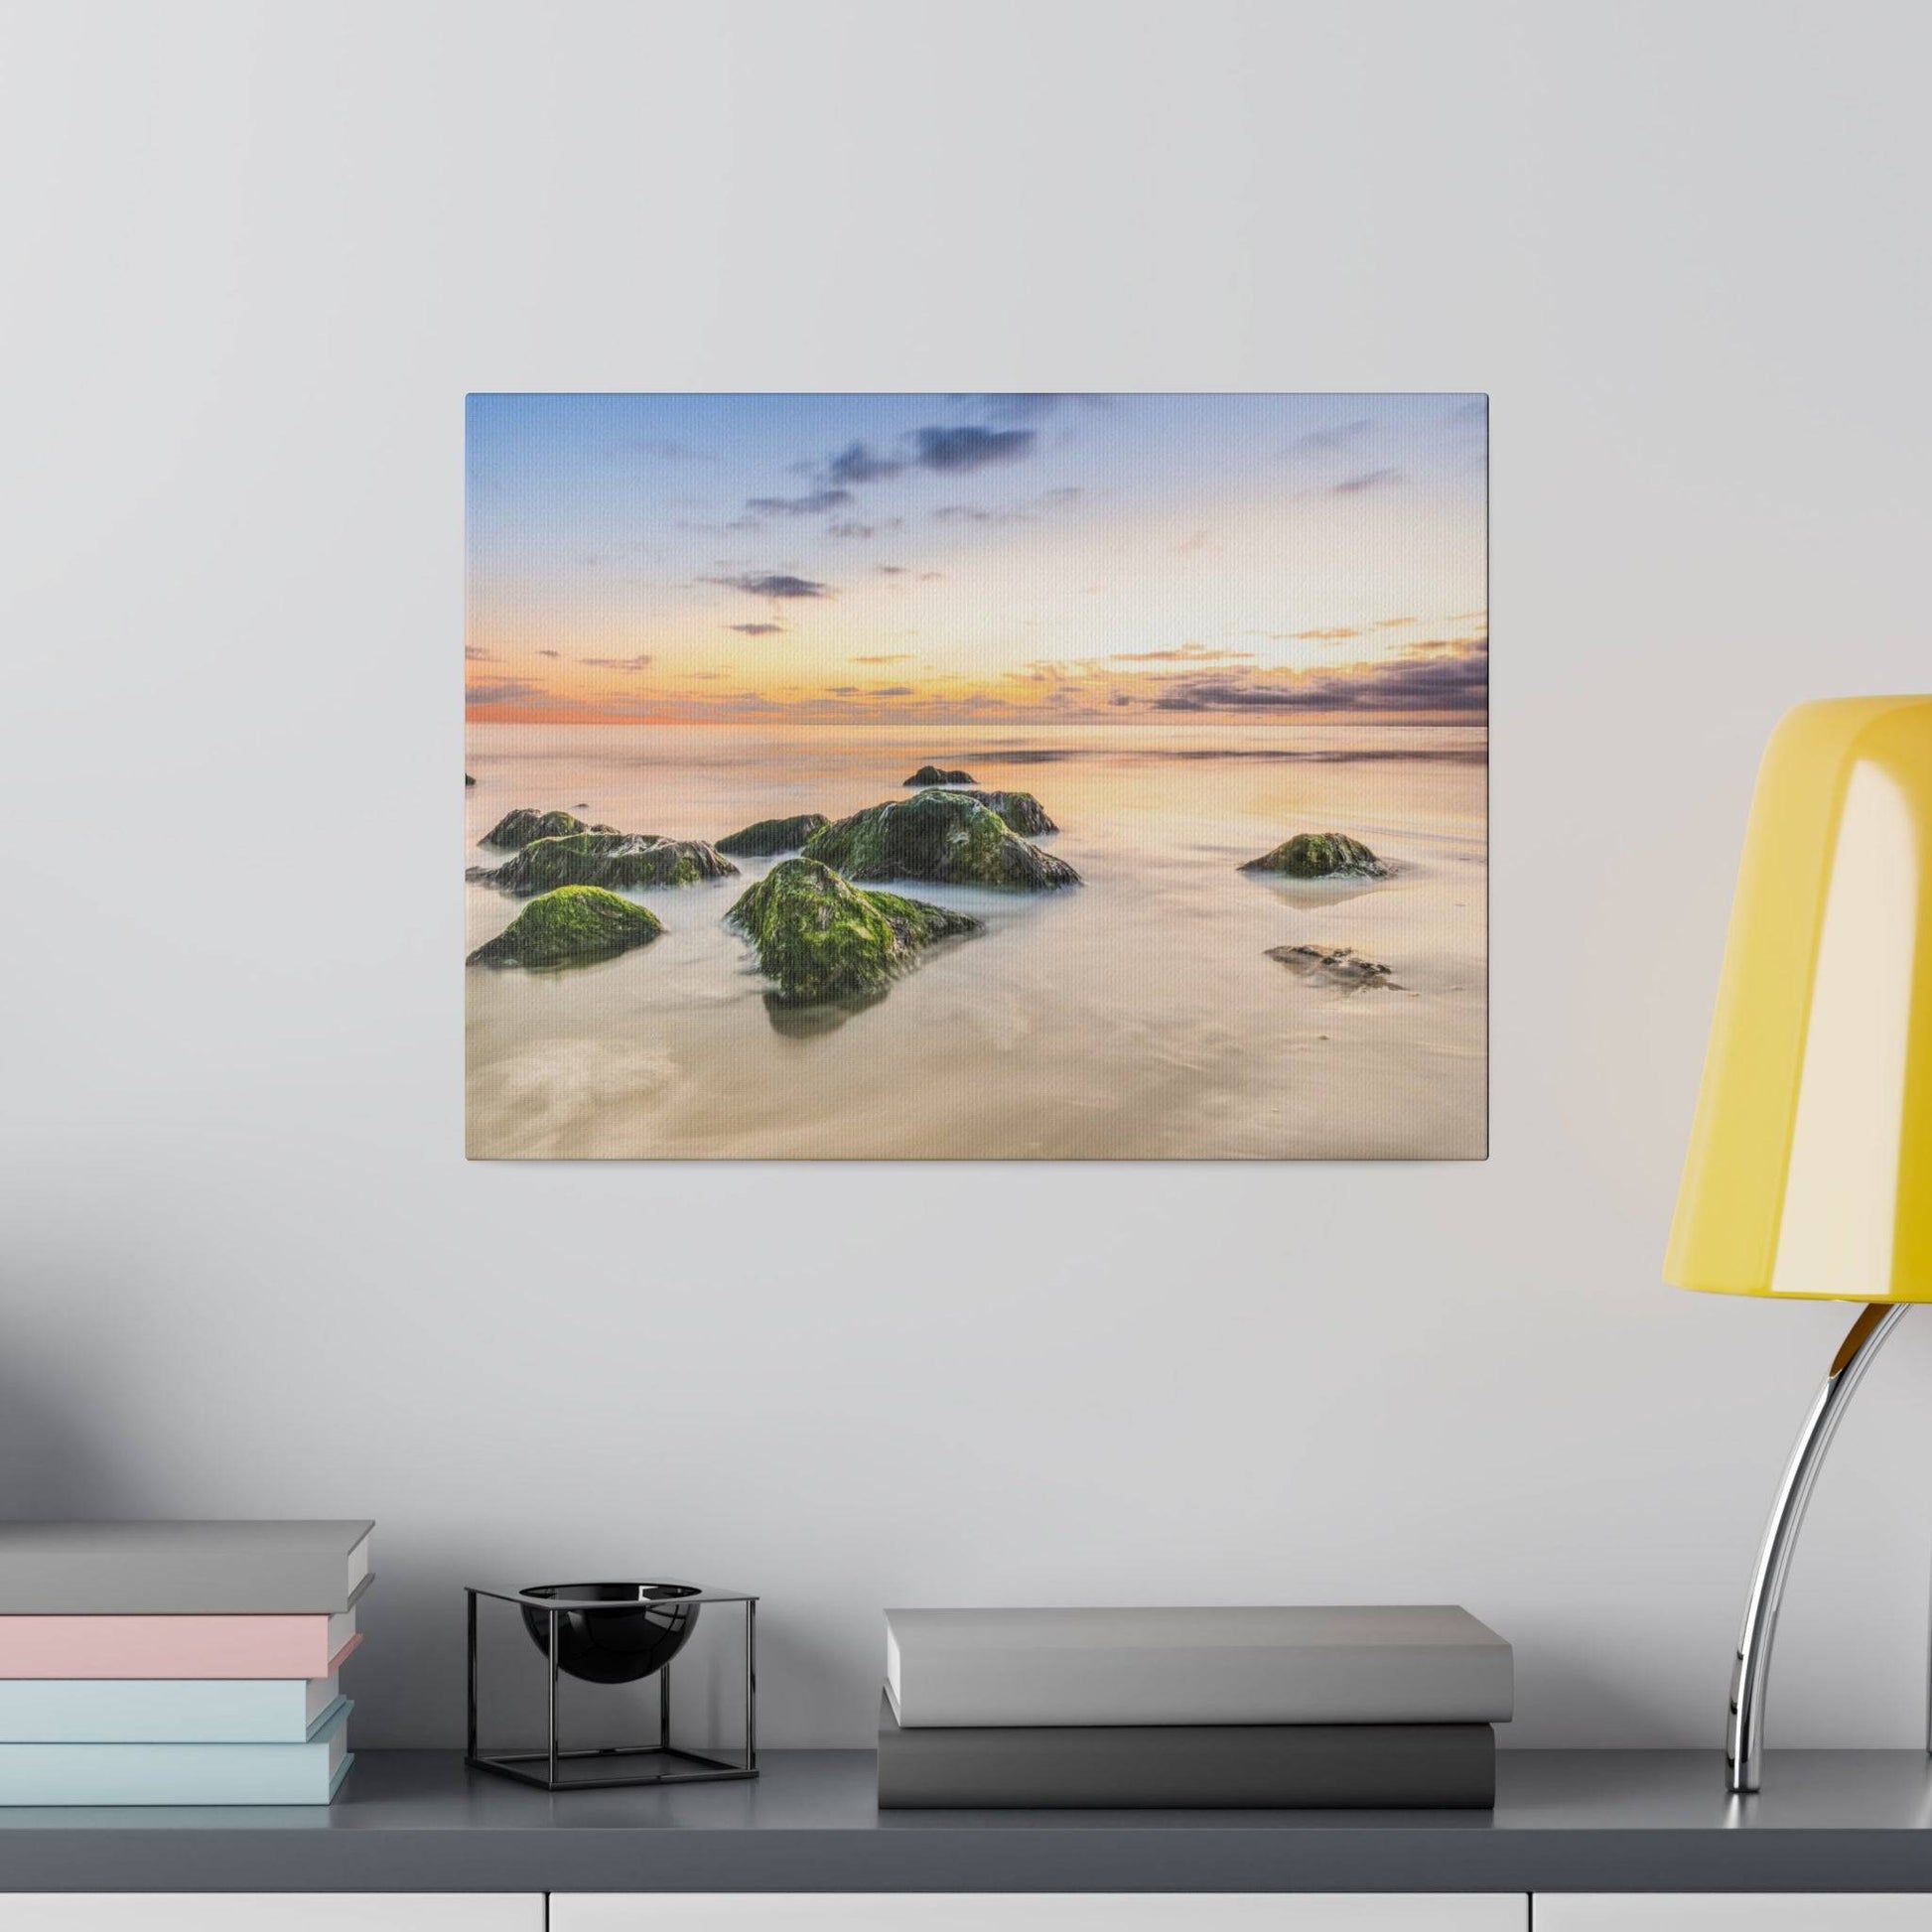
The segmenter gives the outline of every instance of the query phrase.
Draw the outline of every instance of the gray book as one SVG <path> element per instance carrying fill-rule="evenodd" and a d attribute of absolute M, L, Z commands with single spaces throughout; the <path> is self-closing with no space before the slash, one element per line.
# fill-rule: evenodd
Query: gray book
<path fill-rule="evenodd" d="M 1275 1725 L 906 1728 L 896 1723 L 889 1698 L 881 1701 L 878 1779 L 880 1808 L 1019 1809 L 1488 1808 L 1495 1802 L 1494 1730 L 1489 1725 Z"/>
<path fill-rule="evenodd" d="M 370 1578 L 370 1522 L 366 1521 L 0 1522 L 0 1615 L 336 1614 L 346 1610 Z"/>
<path fill-rule="evenodd" d="M 1506 1642 L 1462 1608 L 1439 1605 L 1203 1608 L 929 1609 L 888 1611 L 887 1691 L 903 1727 L 1090 1725 L 1485 1724 L 1508 1721 L 1513 1709 L 1512 1652 Z"/>

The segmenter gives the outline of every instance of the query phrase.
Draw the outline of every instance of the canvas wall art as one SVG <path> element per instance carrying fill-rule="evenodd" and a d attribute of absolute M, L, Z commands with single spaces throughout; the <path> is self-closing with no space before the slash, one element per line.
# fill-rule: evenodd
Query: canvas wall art
<path fill-rule="evenodd" d="M 1486 1151 L 1486 401 L 1470 394 L 482 394 L 469 400 L 466 810 L 467 1149 L 480 1159 L 1480 1159 Z"/>

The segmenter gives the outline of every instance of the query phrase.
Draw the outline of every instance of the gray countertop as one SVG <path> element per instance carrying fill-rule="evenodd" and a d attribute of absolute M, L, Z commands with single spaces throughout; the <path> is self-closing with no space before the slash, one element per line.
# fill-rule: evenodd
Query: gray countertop
<path fill-rule="evenodd" d="M 550 1795 L 464 1767 L 454 1751 L 363 1751 L 333 1808 L 0 1809 L 0 1890 L 982 1891 L 1932 1890 L 1932 1763 L 1918 1751 L 1772 1752 L 1759 1798 L 1727 1801 L 1717 1752 L 1501 1751 L 1495 1812 L 878 1812 L 871 1752 L 768 1751 L 757 1782 Z"/>

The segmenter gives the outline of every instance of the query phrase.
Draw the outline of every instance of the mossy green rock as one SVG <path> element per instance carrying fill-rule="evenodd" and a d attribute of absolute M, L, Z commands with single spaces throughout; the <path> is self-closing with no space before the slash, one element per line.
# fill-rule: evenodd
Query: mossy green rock
<path fill-rule="evenodd" d="M 540 813 L 530 808 L 520 808 L 507 813 L 482 840 L 483 844 L 505 850 L 519 850 L 537 839 L 559 837 L 585 832 L 610 833 L 616 828 L 599 825 L 588 825 L 568 811 L 556 810 Z"/>
<path fill-rule="evenodd" d="M 895 895 L 858 889 L 825 865 L 800 858 L 785 860 L 736 901 L 726 918 L 754 941 L 761 971 L 777 982 L 781 1000 L 798 1006 L 861 1001 L 878 994 L 912 964 L 920 950 L 941 938 L 979 932 L 982 922 L 969 915 Z"/>
<path fill-rule="evenodd" d="M 1043 809 L 1035 795 L 1024 791 L 1001 791 L 973 788 L 960 792 L 995 812 L 1011 830 L 1028 837 L 1035 837 L 1055 833 L 1059 829 Z"/>
<path fill-rule="evenodd" d="M 791 817 L 759 821 L 715 842 L 717 851 L 739 857 L 762 857 L 797 851 L 817 832 L 829 824 L 827 817 L 819 813 L 808 813 Z"/>
<path fill-rule="evenodd" d="M 999 815 L 962 791 L 936 788 L 909 799 L 878 804 L 822 829 L 806 844 L 803 855 L 855 880 L 866 882 L 907 880 L 1019 890 L 1050 890 L 1080 883 L 1074 868 L 1015 835 Z"/>
<path fill-rule="evenodd" d="M 661 921 L 647 909 L 598 887 L 568 886 L 533 898 L 502 933 L 471 954 L 468 964 L 551 968 L 590 963 L 615 956 L 657 938 L 665 929 Z"/>
<path fill-rule="evenodd" d="M 530 896 L 566 886 L 593 886 L 620 891 L 646 887 L 679 886 L 737 875 L 739 869 L 703 841 L 679 841 L 640 835 L 588 831 L 561 837 L 540 838 L 525 846 L 513 859 L 495 869 L 474 869 L 468 877 L 516 896 Z"/>
<path fill-rule="evenodd" d="M 1348 877 L 1384 878 L 1391 869 L 1363 844 L 1349 836 L 1331 832 L 1298 834 L 1265 855 L 1243 865 L 1240 870 L 1270 873 L 1301 880 Z"/>
<path fill-rule="evenodd" d="M 976 782 L 968 771 L 956 769 L 945 769 L 929 763 L 922 766 L 903 782 L 906 787 L 941 786 L 972 786 Z"/>

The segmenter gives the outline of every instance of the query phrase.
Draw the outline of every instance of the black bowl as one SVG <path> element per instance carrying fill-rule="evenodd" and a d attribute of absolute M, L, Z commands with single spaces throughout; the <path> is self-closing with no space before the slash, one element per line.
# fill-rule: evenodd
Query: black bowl
<path fill-rule="evenodd" d="M 697 1586 L 666 1583 L 593 1583 L 528 1587 L 523 1595 L 557 1599 L 576 1599 L 633 1606 L 604 1610 L 567 1609 L 556 1612 L 558 1670 L 574 1678 L 602 1685 L 637 1682 L 663 1668 L 683 1648 L 698 1620 L 699 1608 L 680 1600 L 701 1594 Z M 550 1612 L 527 1604 L 522 1611 L 524 1623 L 539 1651 L 548 1657 Z"/>

